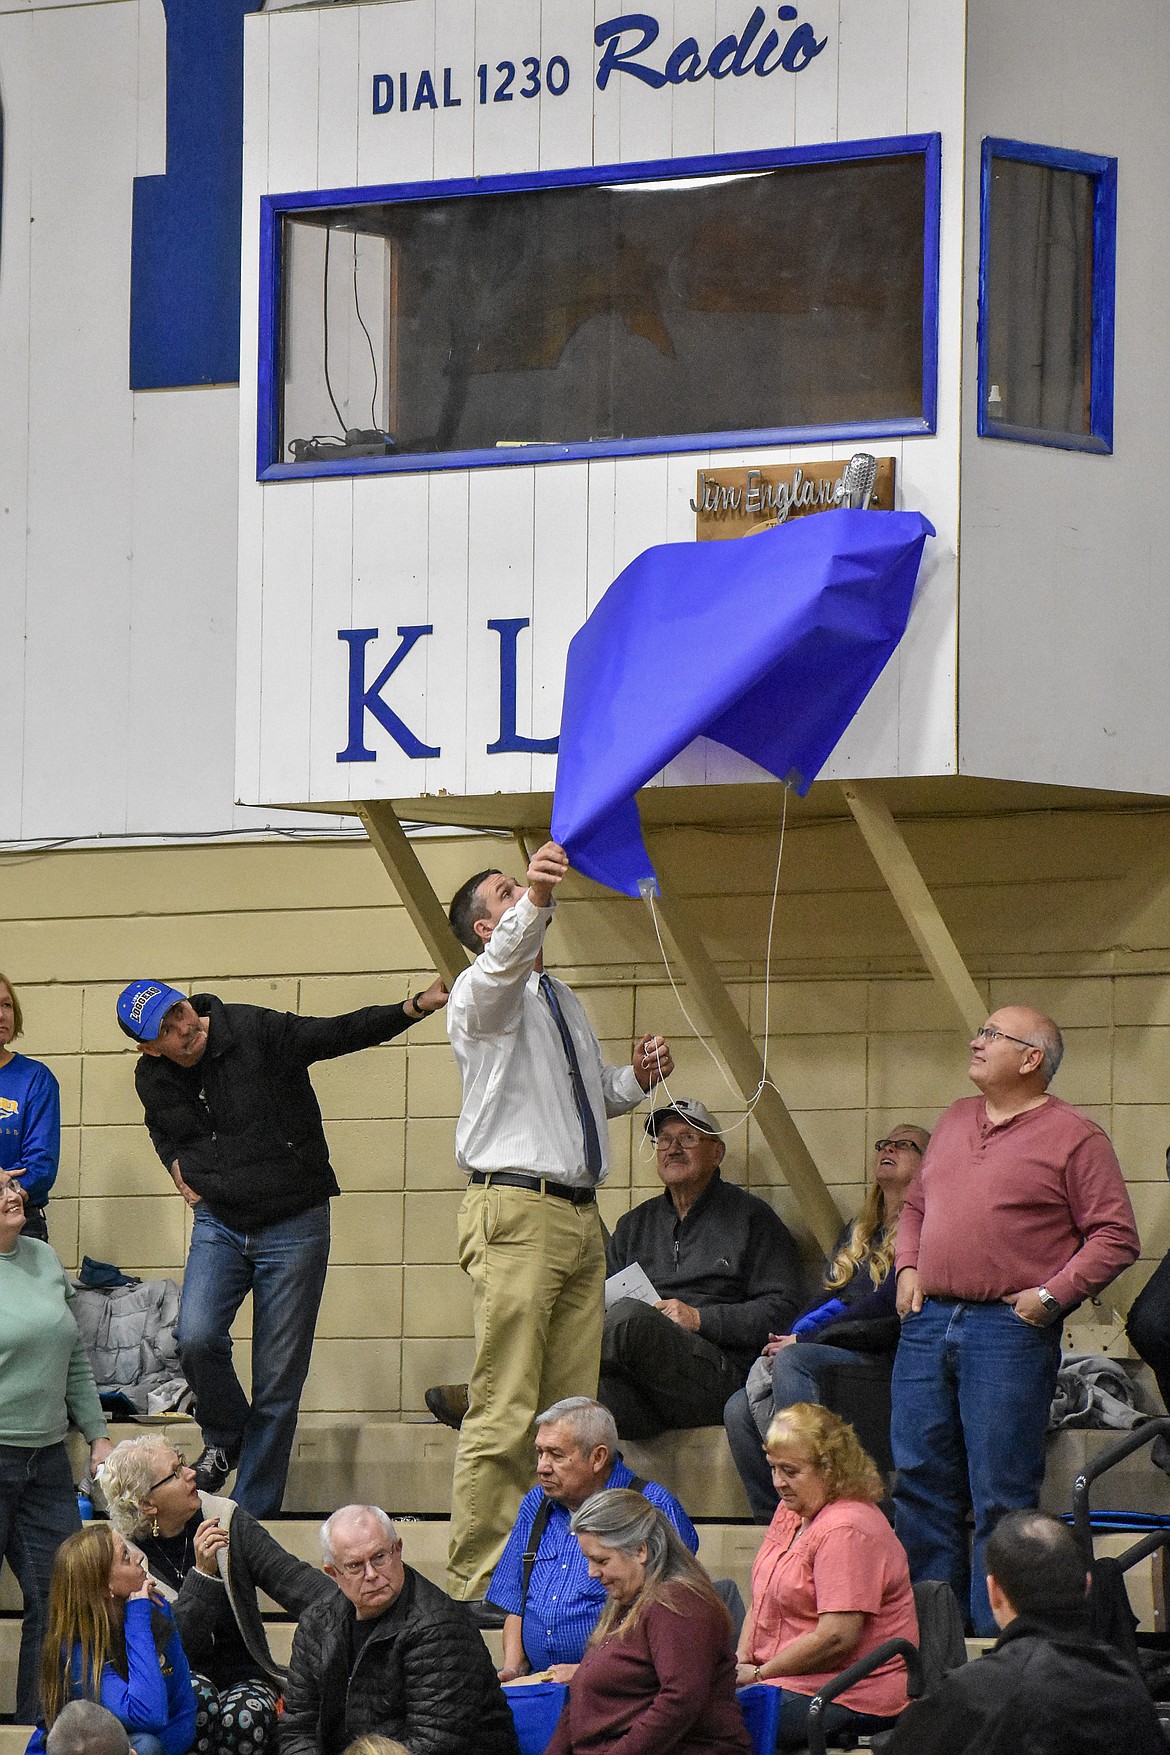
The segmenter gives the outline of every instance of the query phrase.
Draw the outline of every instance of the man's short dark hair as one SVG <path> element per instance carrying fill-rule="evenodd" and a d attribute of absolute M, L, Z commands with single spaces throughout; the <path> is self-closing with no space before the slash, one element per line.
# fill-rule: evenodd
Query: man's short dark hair
<path fill-rule="evenodd" d="M 109 1710 L 90 1700 L 77 1699 L 64 1706 L 48 1732 L 46 1742 L 47 1755 L 130 1755 L 130 1745 L 125 1727 Z"/>
<path fill-rule="evenodd" d="M 985 1571 L 994 1578 L 1018 1615 L 1040 1615 L 1053 1611 L 1066 1611 L 1085 1605 L 1087 1563 L 1068 1527 L 1052 1516 L 1035 1510 L 1016 1510 L 1003 1515 L 985 1546 Z"/>
<path fill-rule="evenodd" d="M 490 877 L 498 874 L 499 868 L 488 868 L 467 879 L 456 893 L 450 905 L 448 916 L 452 928 L 461 944 L 474 953 L 478 953 L 482 948 L 482 942 L 473 930 L 475 921 L 486 917 L 488 911 L 478 893 L 480 886 Z"/>

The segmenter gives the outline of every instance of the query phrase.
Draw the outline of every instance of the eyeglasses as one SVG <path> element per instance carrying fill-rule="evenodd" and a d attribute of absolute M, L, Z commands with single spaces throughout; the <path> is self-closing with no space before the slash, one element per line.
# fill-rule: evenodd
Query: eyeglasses
<path fill-rule="evenodd" d="M 337 1570 L 351 1578 L 362 1577 L 369 1568 L 378 1573 L 384 1573 L 396 1558 L 400 1549 L 400 1544 L 390 1549 L 380 1549 L 365 1559 L 344 1563 L 337 1563 Z"/>
<path fill-rule="evenodd" d="M 990 1044 L 1000 1039 L 1005 1039 L 1029 1048 L 1040 1048 L 1040 1044 L 1015 1037 L 998 1029 L 985 1025 L 975 1031 L 975 1038 Z"/>
<path fill-rule="evenodd" d="M 151 1485 L 147 1491 L 153 1493 L 180 1476 L 189 1466 L 186 1462 L 180 1459 L 170 1473 Z"/>
<path fill-rule="evenodd" d="M 911 1139 L 905 1138 L 884 1138 L 875 1142 L 874 1150 L 880 1153 L 892 1149 L 908 1149 L 921 1156 L 924 1149 L 921 1144 Z"/>

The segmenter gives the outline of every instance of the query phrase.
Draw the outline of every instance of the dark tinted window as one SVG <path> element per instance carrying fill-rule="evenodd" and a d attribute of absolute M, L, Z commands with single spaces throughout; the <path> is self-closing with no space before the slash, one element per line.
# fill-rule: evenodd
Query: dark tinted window
<path fill-rule="evenodd" d="M 390 431 L 400 454 L 438 454 L 534 444 L 574 446 L 633 440 L 924 418 L 924 262 L 927 218 L 924 152 L 668 180 L 563 186 L 284 213 L 281 459 L 288 462 L 290 441 L 354 428 Z"/>
<path fill-rule="evenodd" d="M 995 156 L 990 162 L 985 310 L 986 328 L 985 414 L 990 421 L 1057 434 L 1089 434 L 1092 430 L 1092 374 L 1095 177 L 1087 173 Z"/>

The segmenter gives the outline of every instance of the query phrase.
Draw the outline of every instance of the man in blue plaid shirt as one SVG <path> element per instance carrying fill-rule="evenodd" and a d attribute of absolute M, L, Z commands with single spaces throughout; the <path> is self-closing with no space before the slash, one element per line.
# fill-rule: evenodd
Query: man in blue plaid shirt
<path fill-rule="evenodd" d="M 569 1397 L 539 1415 L 535 1442 L 537 1455 L 536 1484 L 525 1497 L 487 1592 L 487 1599 L 504 1611 L 502 1683 L 535 1671 L 550 1670 L 557 1681 L 567 1681 L 580 1660 L 606 1600 L 603 1585 L 589 1577 L 587 1563 L 569 1526 L 572 1515 L 592 1494 L 606 1488 L 636 1488 L 667 1517 L 692 1554 L 698 1549 L 698 1535 L 680 1502 L 660 1484 L 641 1482 L 621 1459 L 614 1416 L 598 1402 L 585 1397 Z"/>

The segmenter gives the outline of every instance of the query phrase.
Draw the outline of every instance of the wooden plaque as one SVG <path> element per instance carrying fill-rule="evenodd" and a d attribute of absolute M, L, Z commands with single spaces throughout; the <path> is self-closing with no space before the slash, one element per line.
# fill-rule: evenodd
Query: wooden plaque
<path fill-rule="evenodd" d="M 834 508 L 835 493 L 848 459 L 796 464 L 698 471 L 695 497 L 690 504 L 696 515 L 696 537 L 701 541 L 741 536 L 785 522 L 792 518 Z M 871 509 L 894 510 L 895 457 L 878 457 Z"/>

